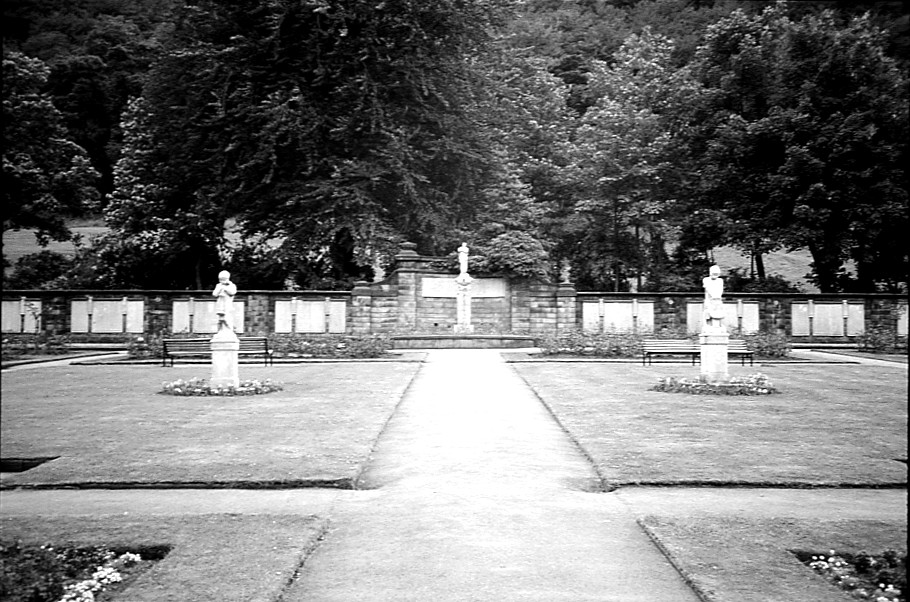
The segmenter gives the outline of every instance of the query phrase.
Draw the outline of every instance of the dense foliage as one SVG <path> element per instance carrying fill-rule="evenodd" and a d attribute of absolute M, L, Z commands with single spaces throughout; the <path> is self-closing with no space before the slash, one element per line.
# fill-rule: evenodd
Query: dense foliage
<path fill-rule="evenodd" d="M 757 256 L 778 248 L 808 248 L 814 260 L 814 281 L 824 293 L 850 287 L 871 291 L 877 282 L 895 291 L 907 279 L 908 253 L 899 233 L 908 229 L 908 194 L 905 166 L 907 159 L 907 80 L 895 62 L 883 56 L 883 34 L 873 28 L 868 18 L 858 18 L 839 28 L 832 12 L 793 21 L 780 5 L 753 17 L 738 12 L 710 27 L 692 65 L 708 92 L 701 123 L 687 132 L 699 157 L 694 163 L 701 174 L 686 231 L 691 240 L 710 235 L 701 245 L 730 242 Z M 844 281 L 843 266 L 848 258 L 856 264 L 855 284 Z"/>
<path fill-rule="evenodd" d="M 46 244 L 49 239 L 66 240 L 71 237 L 64 219 L 79 214 L 97 198 L 98 190 L 92 186 L 98 174 L 92 167 L 84 150 L 67 137 L 62 115 L 45 91 L 49 70 L 43 62 L 18 53 L 3 51 L 3 112 L 2 117 L 4 141 L 3 150 L 3 230 L 34 228 L 39 241 Z"/>
<path fill-rule="evenodd" d="M 468 241 L 475 272 L 554 278 L 567 266 L 578 287 L 591 290 L 696 290 L 714 247 L 734 245 L 750 258 L 755 272 L 735 275 L 742 290 L 788 290 L 793 286 L 765 270 L 763 258 L 770 251 L 805 249 L 813 255 L 812 281 L 823 291 L 907 290 L 908 254 L 901 237 L 907 226 L 907 6 L 900 2 L 809 2 L 653 0 L 608 1 L 502 0 L 305 0 L 107 2 L 103 0 L 12 0 L 4 5 L 4 201 L 4 229 L 35 228 L 42 241 L 68 238 L 65 217 L 87 213 L 102 215 L 111 232 L 80 252 L 67 275 L 51 277 L 39 286 L 204 288 L 208 276 L 225 266 L 248 288 L 345 288 L 389 265 L 399 243 L 410 239 L 423 254 L 444 255 Z M 25 262 L 19 282 L 33 278 L 41 258 Z"/>

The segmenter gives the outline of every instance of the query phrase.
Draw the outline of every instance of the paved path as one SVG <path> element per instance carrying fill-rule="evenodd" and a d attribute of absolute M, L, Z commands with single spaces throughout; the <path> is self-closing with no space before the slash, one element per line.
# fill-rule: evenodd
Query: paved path
<path fill-rule="evenodd" d="M 283 598 L 284 602 L 370 601 L 602 601 L 697 602 L 695 595 L 637 525 L 634 518 L 647 514 L 674 515 L 737 514 L 747 516 L 811 516 L 823 504 L 829 517 L 905 519 L 907 491 L 829 490 L 748 490 L 627 488 L 610 494 L 597 492 L 599 481 L 590 464 L 532 392 L 495 351 L 431 351 L 379 441 L 358 491 L 318 490 L 276 491 L 226 490 L 2 491 L 2 515 L 75 515 L 121 513 L 156 515 L 220 513 L 316 514 L 330 518 L 330 531 Z"/>
<path fill-rule="evenodd" d="M 286 601 L 414 600 L 457 601 L 660 600 L 682 602 L 698 600 L 637 525 L 620 500 L 586 492 L 599 488 L 599 480 L 588 462 L 531 391 L 495 351 L 434 351 L 429 356 L 380 440 L 364 479 L 364 486 L 377 488 L 351 497 L 336 508 L 335 526 L 306 566 L 299 582 L 285 597 Z"/>

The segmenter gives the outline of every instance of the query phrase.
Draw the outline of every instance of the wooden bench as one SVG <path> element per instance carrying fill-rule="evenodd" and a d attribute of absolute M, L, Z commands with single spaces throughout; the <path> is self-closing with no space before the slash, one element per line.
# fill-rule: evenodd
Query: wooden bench
<path fill-rule="evenodd" d="M 688 340 L 655 340 L 644 340 L 642 343 L 642 363 L 650 365 L 654 356 L 689 356 L 694 366 L 697 358 L 700 359 L 700 349 L 698 345 Z"/>
<path fill-rule="evenodd" d="M 755 352 L 747 348 L 746 343 L 742 340 L 730 340 L 728 347 L 728 357 L 739 357 L 741 361 L 741 365 L 745 366 L 745 361 L 748 357 L 751 366 L 754 365 L 754 356 Z"/>
<path fill-rule="evenodd" d="M 654 356 L 687 356 L 691 358 L 692 365 L 696 365 L 696 360 L 700 361 L 700 345 L 688 340 L 655 340 L 643 340 L 642 347 L 642 363 L 650 365 Z M 754 351 L 748 349 L 744 341 L 740 340 L 730 340 L 728 346 L 728 357 L 739 357 L 743 366 L 748 357 L 750 365 L 754 365 Z"/>
<path fill-rule="evenodd" d="M 167 366 L 168 359 L 172 367 L 177 357 L 208 356 L 211 352 L 211 338 L 183 338 L 181 339 L 163 339 L 163 366 Z M 269 347 L 267 337 L 240 337 L 238 355 L 262 355 L 265 365 L 273 365 L 273 351 Z"/>

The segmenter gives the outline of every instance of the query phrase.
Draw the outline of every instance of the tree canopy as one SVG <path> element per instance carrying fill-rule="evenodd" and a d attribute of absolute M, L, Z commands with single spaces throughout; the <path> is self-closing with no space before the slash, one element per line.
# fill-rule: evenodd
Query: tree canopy
<path fill-rule="evenodd" d="M 68 240 L 71 235 L 65 219 L 79 213 L 97 200 L 98 192 L 94 185 L 98 174 L 92 167 L 84 149 L 69 139 L 63 123 L 63 117 L 48 95 L 42 91 L 50 69 L 40 60 L 10 51 L 3 54 L 3 127 L 5 142 L 3 149 L 3 202 L 4 210 L 3 231 L 27 228 L 35 229 L 38 240 L 46 244 L 48 240 Z"/>
<path fill-rule="evenodd" d="M 727 241 L 759 255 L 780 247 L 790 249 L 807 248 L 814 258 L 814 279 L 823 292 L 837 291 L 845 286 L 871 290 L 877 281 L 893 289 L 900 280 L 906 282 L 908 255 L 898 233 L 907 229 L 907 184 L 906 177 L 907 113 L 906 79 L 895 63 L 883 54 L 883 34 L 865 17 L 856 18 L 839 28 L 831 12 L 791 20 L 778 5 L 754 17 L 738 12 L 711 27 L 692 64 L 708 92 L 703 123 L 690 131 L 692 144 L 699 150 L 701 177 L 688 230 L 696 238 L 707 214 L 719 231 L 711 231 L 712 245 Z M 843 267 L 846 260 L 855 261 L 857 276 L 853 285 L 844 280 Z"/>
<path fill-rule="evenodd" d="M 4 70 L 18 74 L 4 89 L 5 174 L 8 228 L 35 227 L 42 238 L 66 236 L 66 217 L 90 212 L 102 215 L 111 232 L 79 254 L 69 286 L 200 288 L 204 276 L 227 266 L 241 281 L 265 288 L 345 288 L 387 266 L 401 241 L 414 241 L 422 253 L 444 256 L 468 240 L 478 270 L 552 279 L 568 264 L 579 287 L 591 290 L 674 290 L 696 288 L 714 247 L 734 245 L 755 262 L 759 287 L 784 286 L 763 268 L 762 258 L 771 251 L 806 249 L 813 257 L 812 278 L 821 290 L 906 290 L 908 257 L 900 238 L 907 225 L 907 87 L 906 4 L 895 2 L 708 0 L 438 0 L 303 0 L 178 1 L 14 0 L 5 4 Z M 31 263 L 29 281 L 36 280 L 46 258 Z"/>

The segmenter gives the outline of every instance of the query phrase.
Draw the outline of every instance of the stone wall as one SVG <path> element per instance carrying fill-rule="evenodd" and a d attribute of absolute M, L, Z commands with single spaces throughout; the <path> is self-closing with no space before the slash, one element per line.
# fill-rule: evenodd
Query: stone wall
<path fill-rule="evenodd" d="M 851 341 L 874 326 L 896 330 L 899 335 L 906 336 L 908 328 L 907 301 L 903 295 L 879 294 L 806 294 L 782 293 L 725 293 L 724 298 L 728 330 L 737 334 L 760 332 L 785 334 L 796 341 L 833 343 Z M 645 334 L 671 334 L 682 335 L 700 332 L 703 296 L 696 293 L 609 293 L 581 292 L 576 295 L 580 328 L 593 331 L 636 330 Z"/>
<path fill-rule="evenodd" d="M 237 331 L 248 334 L 288 333 L 409 334 L 452 334 L 456 323 L 455 274 L 438 268 L 440 258 L 420 256 L 412 243 L 404 243 L 397 256 L 394 270 L 382 282 L 357 282 L 352 291 L 240 291 L 235 299 Z M 518 278 L 476 277 L 472 285 L 472 323 L 476 334 L 503 334 L 541 336 L 577 328 L 596 331 L 635 330 L 644 334 L 684 335 L 700 330 L 702 294 L 696 293 L 635 293 L 577 292 L 570 283 L 557 284 Z M 94 291 L 3 291 L 3 334 L 43 332 L 71 335 L 74 340 L 119 341 L 147 333 L 173 334 L 182 331 L 202 334 L 214 332 L 212 291 Z M 729 293 L 724 295 L 728 328 L 737 333 L 766 332 L 787 334 L 796 341 L 846 342 L 875 326 L 907 334 L 907 299 L 901 295 L 873 294 L 838 295 L 765 293 Z"/>

